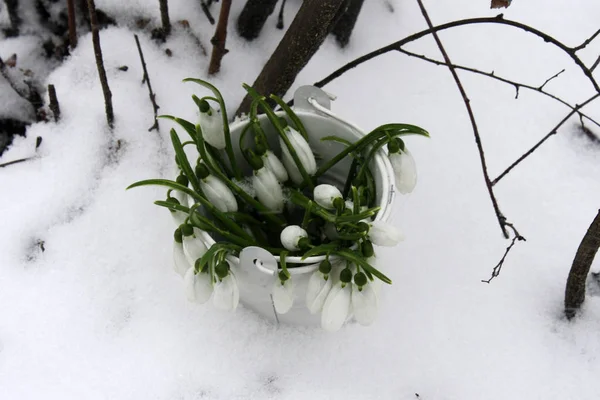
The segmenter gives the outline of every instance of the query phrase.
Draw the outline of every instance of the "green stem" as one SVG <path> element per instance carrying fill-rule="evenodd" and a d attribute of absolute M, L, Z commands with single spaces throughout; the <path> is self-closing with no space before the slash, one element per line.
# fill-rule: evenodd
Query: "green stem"
<path fill-rule="evenodd" d="M 288 105 L 279 97 L 271 93 L 270 98 L 277 102 L 277 103 L 285 112 L 290 119 L 294 124 L 296 128 L 308 143 L 309 139 L 308 134 L 304 126 L 301 121 L 298 117 Z"/>
<path fill-rule="evenodd" d="M 309 222 L 309 218 L 311 214 L 311 212 L 314 202 L 310 200 L 309 201 L 307 205 L 301 227 L 306 230 Z"/>

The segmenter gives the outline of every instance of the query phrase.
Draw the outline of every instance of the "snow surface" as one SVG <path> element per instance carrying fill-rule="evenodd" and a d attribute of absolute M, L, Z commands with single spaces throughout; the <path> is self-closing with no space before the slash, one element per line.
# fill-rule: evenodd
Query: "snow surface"
<path fill-rule="evenodd" d="M 432 139 L 411 138 L 406 141 L 418 163 L 420 181 L 413 195 L 399 198 L 393 221 L 409 238 L 397 248 L 381 250 L 379 260 L 395 284 L 384 289 L 380 318 L 372 327 L 349 326 L 334 335 L 317 329 L 277 326 L 242 308 L 232 315 L 186 302 L 181 278 L 171 270 L 172 222 L 167 212 L 151 203 L 165 192 L 151 188 L 124 191 L 125 186 L 140 179 L 169 175 L 173 169 L 173 153 L 167 144 L 169 122 L 160 121 L 160 134 L 147 131 L 153 117 L 133 37 L 134 15 L 159 20 L 158 4 L 143 1 L 97 0 L 97 6 L 118 17 L 119 25 L 100 32 L 116 116 L 116 129 L 111 134 L 106 128 L 104 108 L 89 35 L 82 37 L 71 57 L 48 75 L 46 82 L 55 84 L 63 115 L 60 122 L 31 125 L 26 138 L 16 138 L 0 162 L 31 155 L 37 135 L 44 138 L 35 160 L 0 169 L 0 399 L 417 399 L 433 400 L 524 399 L 597 399 L 600 368 L 600 298 L 588 296 L 581 317 L 569 324 L 562 317 L 562 303 L 567 273 L 580 240 L 597 211 L 600 194 L 600 150 L 574 133 L 575 118 L 496 187 L 503 214 L 528 238 L 510 253 L 500 277 L 484 285 L 508 243 L 503 240 L 487 195 L 467 115 L 448 70 L 392 53 L 356 68 L 325 88 L 339 96 L 332 109 L 367 129 L 388 122 L 410 122 L 430 130 Z M 570 58 L 538 39 L 510 28 L 477 26 L 440 33 L 453 61 L 537 85 L 565 67 L 567 71 L 546 88 L 576 104 L 594 92 Z M 544 96 L 523 90 L 514 101 L 514 88 L 461 72 L 477 116 L 493 177 L 558 123 L 569 110 Z M 392 14 L 382 0 L 365 2 L 349 48 L 340 51 L 329 38 L 298 78 L 294 87 L 318 80 L 350 59 L 426 27 L 415 1 L 395 1 Z M 204 93 L 199 87 L 179 82 L 186 77 L 206 77 L 208 60 L 186 32 L 176 27 L 172 38 L 160 47 L 143 34 L 140 38 L 161 113 L 195 119 L 191 93 Z M 504 16 L 530 24 L 574 46 L 597 30 L 600 3 L 588 1 L 556 2 L 515 0 Z M 251 83 L 281 37 L 273 14 L 259 40 L 245 44 L 231 27 L 221 74 L 213 79 L 233 112 L 243 95 L 242 82 Z M 432 20 L 437 24 L 457 18 L 495 14 L 485 1 L 460 0 L 447 3 L 427 1 Z M 186 18 L 207 49 L 212 32 L 196 1 L 170 0 L 172 20 Z M 408 46 L 411 50 L 439 57 L 431 37 Z M 591 64 L 600 50 L 600 38 L 581 54 Z M 301 3 L 291 0 L 286 8 L 286 27 Z M 600 103 L 592 103 L 585 111 L 600 118 Z M 0 42 L 0 57 L 10 56 L 5 39 Z M 235 2 L 231 17 L 237 17 L 243 2 Z"/>

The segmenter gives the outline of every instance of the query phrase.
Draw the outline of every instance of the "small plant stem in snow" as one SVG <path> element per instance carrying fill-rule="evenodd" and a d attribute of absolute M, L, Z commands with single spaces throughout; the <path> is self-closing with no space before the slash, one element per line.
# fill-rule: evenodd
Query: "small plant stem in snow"
<path fill-rule="evenodd" d="M 147 68 L 144 57 L 138 37 L 135 33 L 134 36 L 136 43 L 142 66 L 143 70 L 143 75 L 142 84 L 146 83 L 148 90 L 150 99 L 152 104 L 154 116 L 154 123 L 149 129 L 150 132 L 154 129 L 158 130 L 159 128 L 158 120 L 157 116 L 157 112 L 160 107 L 156 104 L 156 96 L 152 89 L 151 82 L 147 70 Z"/>

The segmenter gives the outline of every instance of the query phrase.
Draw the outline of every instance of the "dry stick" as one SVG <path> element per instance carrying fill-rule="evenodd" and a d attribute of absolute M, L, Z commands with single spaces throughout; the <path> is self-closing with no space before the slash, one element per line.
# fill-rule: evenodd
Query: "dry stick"
<path fill-rule="evenodd" d="M 544 84 L 538 87 L 507 79 L 492 73 L 485 72 L 477 69 L 456 64 L 452 64 L 455 69 L 462 70 L 487 77 L 510 85 L 514 86 L 516 91 L 515 99 L 517 99 L 519 95 L 519 88 L 525 88 L 542 94 L 557 101 L 573 110 L 576 108 L 564 100 L 544 90 L 543 87 L 551 80 L 555 78 L 564 71 L 564 69 L 550 78 L 546 80 Z M 436 65 L 447 66 L 445 62 L 433 59 L 423 55 L 414 53 L 401 48 L 397 52 L 429 62 Z M 599 127 L 600 127 L 600 123 L 596 121 L 587 115 L 579 111 L 576 113 L 581 117 L 587 119 Z"/>
<path fill-rule="evenodd" d="M 211 75 L 216 74 L 220 69 L 222 57 L 228 52 L 225 47 L 227 32 L 227 26 L 229 14 L 231 6 L 231 0 L 222 0 L 219 18 L 214 36 L 211 40 L 213 47 L 208 73 Z"/>
<path fill-rule="evenodd" d="M 209 21 L 211 25 L 214 25 L 215 21 L 209 10 L 208 6 L 204 0 L 201 0 L 201 8 L 205 15 Z"/>
<path fill-rule="evenodd" d="M 76 21 L 74 0 L 67 0 L 68 15 L 68 19 L 69 39 L 71 49 L 76 48 L 77 44 Z"/>
<path fill-rule="evenodd" d="M 510 244 L 506 249 L 501 259 L 495 267 L 493 268 L 492 273 L 490 278 L 486 280 L 482 280 L 480 281 L 489 284 L 494 278 L 498 277 L 502 269 L 502 267 L 505 261 L 507 256 L 517 241 L 527 241 L 523 236 L 522 237 L 516 229 L 511 223 L 505 222 L 505 225 L 512 229 L 514 235 L 512 240 Z"/>
<path fill-rule="evenodd" d="M 112 94 L 109 87 L 103 62 L 103 58 L 100 43 L 99 31 L 95 5 L 94 0 L 87 0 L 89 12 L 95 58 L 105 102 L 105 109 L 107 121 L 110 129 L 112 130 L 114 123 L 114 117 L 112 101 Z"/>
<path fill-rule="evenodd" d="M 146 83 L 148 90 L 150 99 L 153 107 L 154 117 L 154 124 L 147 131 L 151 131 L 154 129 L 159 130 L 159 125 L 157 116 L 157 112 L 160 107 L 157 104 L 155 98 L 155 94 L 152 89 L 151 84 L 141 46 L 137 34 L 134 34 L 134 36 L 138 50 L 143 69 L 143 75 L 142 84 Z"/>
<path fill-rule="evenodd" d="M 18 35 L 19 28 L 21 23 L 21 19 L 18 14 L 18 10 L 19 2 L 18 0 L 5 0 L 6 5 L 12 30 L 15 35 Z"/>
<path fill-rule="evenodd" d="M 286 0 L 282 0 L 282 1 L 278 16 L 278 20 L 276 26 L 279 29 L 283 29 L 284 27 L 284 9 L 286 2 Z"/>
<path fill-rule="evenodd" d="M 590 69 L 590 71 L 592 71 L 593 72 L 600 62 L 600 56 L 599 56 L 594 63 Z"/>
<path fill-rule="evenodd" d="M 600 93 L 596 93 L 595 95 L 589 98 L 581 104 L 575 106 L 573 110 L 564 117 L 554 128 L 537 143 L 525 153 L 514 162 L 503 172 L 496 178 L 492 182 L 492 187 L 496 184 L 514 168 L 525 159 L 534 152 L 547 140 L 553 135 L 557 133 L 558 129 L 573 115 L 579 111 L 582 108 L 599 97 L 600 97 Z"/>
<path fill-rule="evenodd" d="M 32 157 L 27 158 L 19 159 L 8 162 L 1 164 L 0 163 L 0 168 L 3 168 L 12 165 L 24 162 L 32 159 Z"/>
<path fill-rule="evenodd" d="M 53 113 L 55 122 L 58 122 L 60 118 L 60 109 L 54 85 L 50 84 L 48 86 L 49 101 L 50 101 L 49 107 Z"/>
<path fill-rule="evenodd" d="M 475 117 L 470 104 L 470 101 L 454 67 L 437 33 L 438 32 L 431 32 L 443 57 L 451 73 L 459 91 L 462 97 L 468 113 L 476 143 L 486 186 L 490 198 L 499 224 L 505 238 L 509 237 L 506 227 L 506 221 L 499 208 L 492 186 L 487 167 L 484 151 Z M 422 13 L 430 29 L 432 29 L 433 25 L 421 0 L 417 0 Z"/>
<path fill-rule="evenodd" d="M 168 9 L 168 0 L 159 0 L 161 17 L 162 28 L 165 35 L 165 37 L 169 35 L 171 31 L 171 26 Z"/>
<path fill-rule="evenodd" d="M 456 27 L 483 24 L 496 24 L 510 26 L 532 34 L 553 45 L 564 51 L 578 66 L 590 81 L 596 90 L 600 92 L 600 87 L 590 71 L 576 54 L 574 48 L 569 47 L 564 44 L 553 37 L 530 26 L 514 21 L 504 19 L 502 14 L 495 17 L 484 17 L 460 20 L 451 22 L 433 27 L 416 33 L 366 54 L 344 65 L 320 81 L 316 82 L 313 86 L 322 87 L 331 82 L 353 68 L 365 62 L 391 51 L 397 50 L 406 44 L 433 33 Z"/>
<path fill-rule="evenodd" d="M 304 0 L 294 19 L 287 30 L 284 36 L 256 79 L 252 86 L 258 93 L 269 94 L 274 94 L 281 97 L 289 90 L 297 75 L 309 61 L 319 48 L 325 39 L 336 16 L 339 9 L 345 0 Z M 248 112 L 252 101 L 251 96 L 246 95 L 235 114 L 238 115 Z M 307 29 L 308 25 L 312 29 Z"/>
<path fill-rule="evenodd" d="M 580 243 L 568 276 L 565 292 L 565 299 L 564 303 L 565 309 L 565 314 L 568 319 L 573 318 L 585 299 L 586 280 L 595 256 L 600 248 L 600 209 Z"/>

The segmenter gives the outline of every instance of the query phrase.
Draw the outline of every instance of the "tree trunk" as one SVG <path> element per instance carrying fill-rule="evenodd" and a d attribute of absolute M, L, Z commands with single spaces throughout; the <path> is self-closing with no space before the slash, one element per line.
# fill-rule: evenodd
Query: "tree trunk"
<path fill-rule="evenodd" d="M 261 94 L 267 96 L 271 94 L 282 96 L 286 93 L 294 81 L 297 75 L 308 62 L 321 45 L 330 30 L 330 26 L 340 7 L 346 0 L 304 0 L 295 18 L 281 41 L 252 86 Z M 252 100 L 248 94 L 243 100 L 235 114 L 248 113 Z"/>
<path fill-rule="evenodd" d="M 276 4 L 278 0 L 248 0 L 238 18 L 237 23 L 237 30 L 240 36 L 248 40 L 252 40 L 259 36 L 261 30 L 270 14 L 274 11 Z"/>
<path fill-rule="evenodd" d="M 348 43 L 354 27 L 363 4 L 364 0 L 349 0 L 346 8 L 333 27 L 332 32 L 341 48 L 344 48 Z"/>
<path fill-rule="evenodd" d="M 213 47 L 208 71 L 209 75 L 216 74 L 220 69 L 222 57 L 229 51 L 225 48 L 226 42 L 228 20 L 232 1 L 230 0 L 222 0 L 219 18 L 216 29 L 215 34 L 211 40 Z"/>
<path fill-rule="evenodd" d="M 18 0 L 5 0 L 5 2 L 11 25 L 11 28 L 8 36 L 18 36 L 20 24 L 21 24 L 21 20 L 18 14 L 19 3 Z"/>
<path fill-rule="evenodd" d="M 573 318 L 585 299 L 586 280 L 594 258 L 600 247 L 600 209 L 598 213 L 588 229 L 580 244 L 576 254 L 570 271 L 568 276 L 565 294 L 565 314 L 568 319 Z"/>

